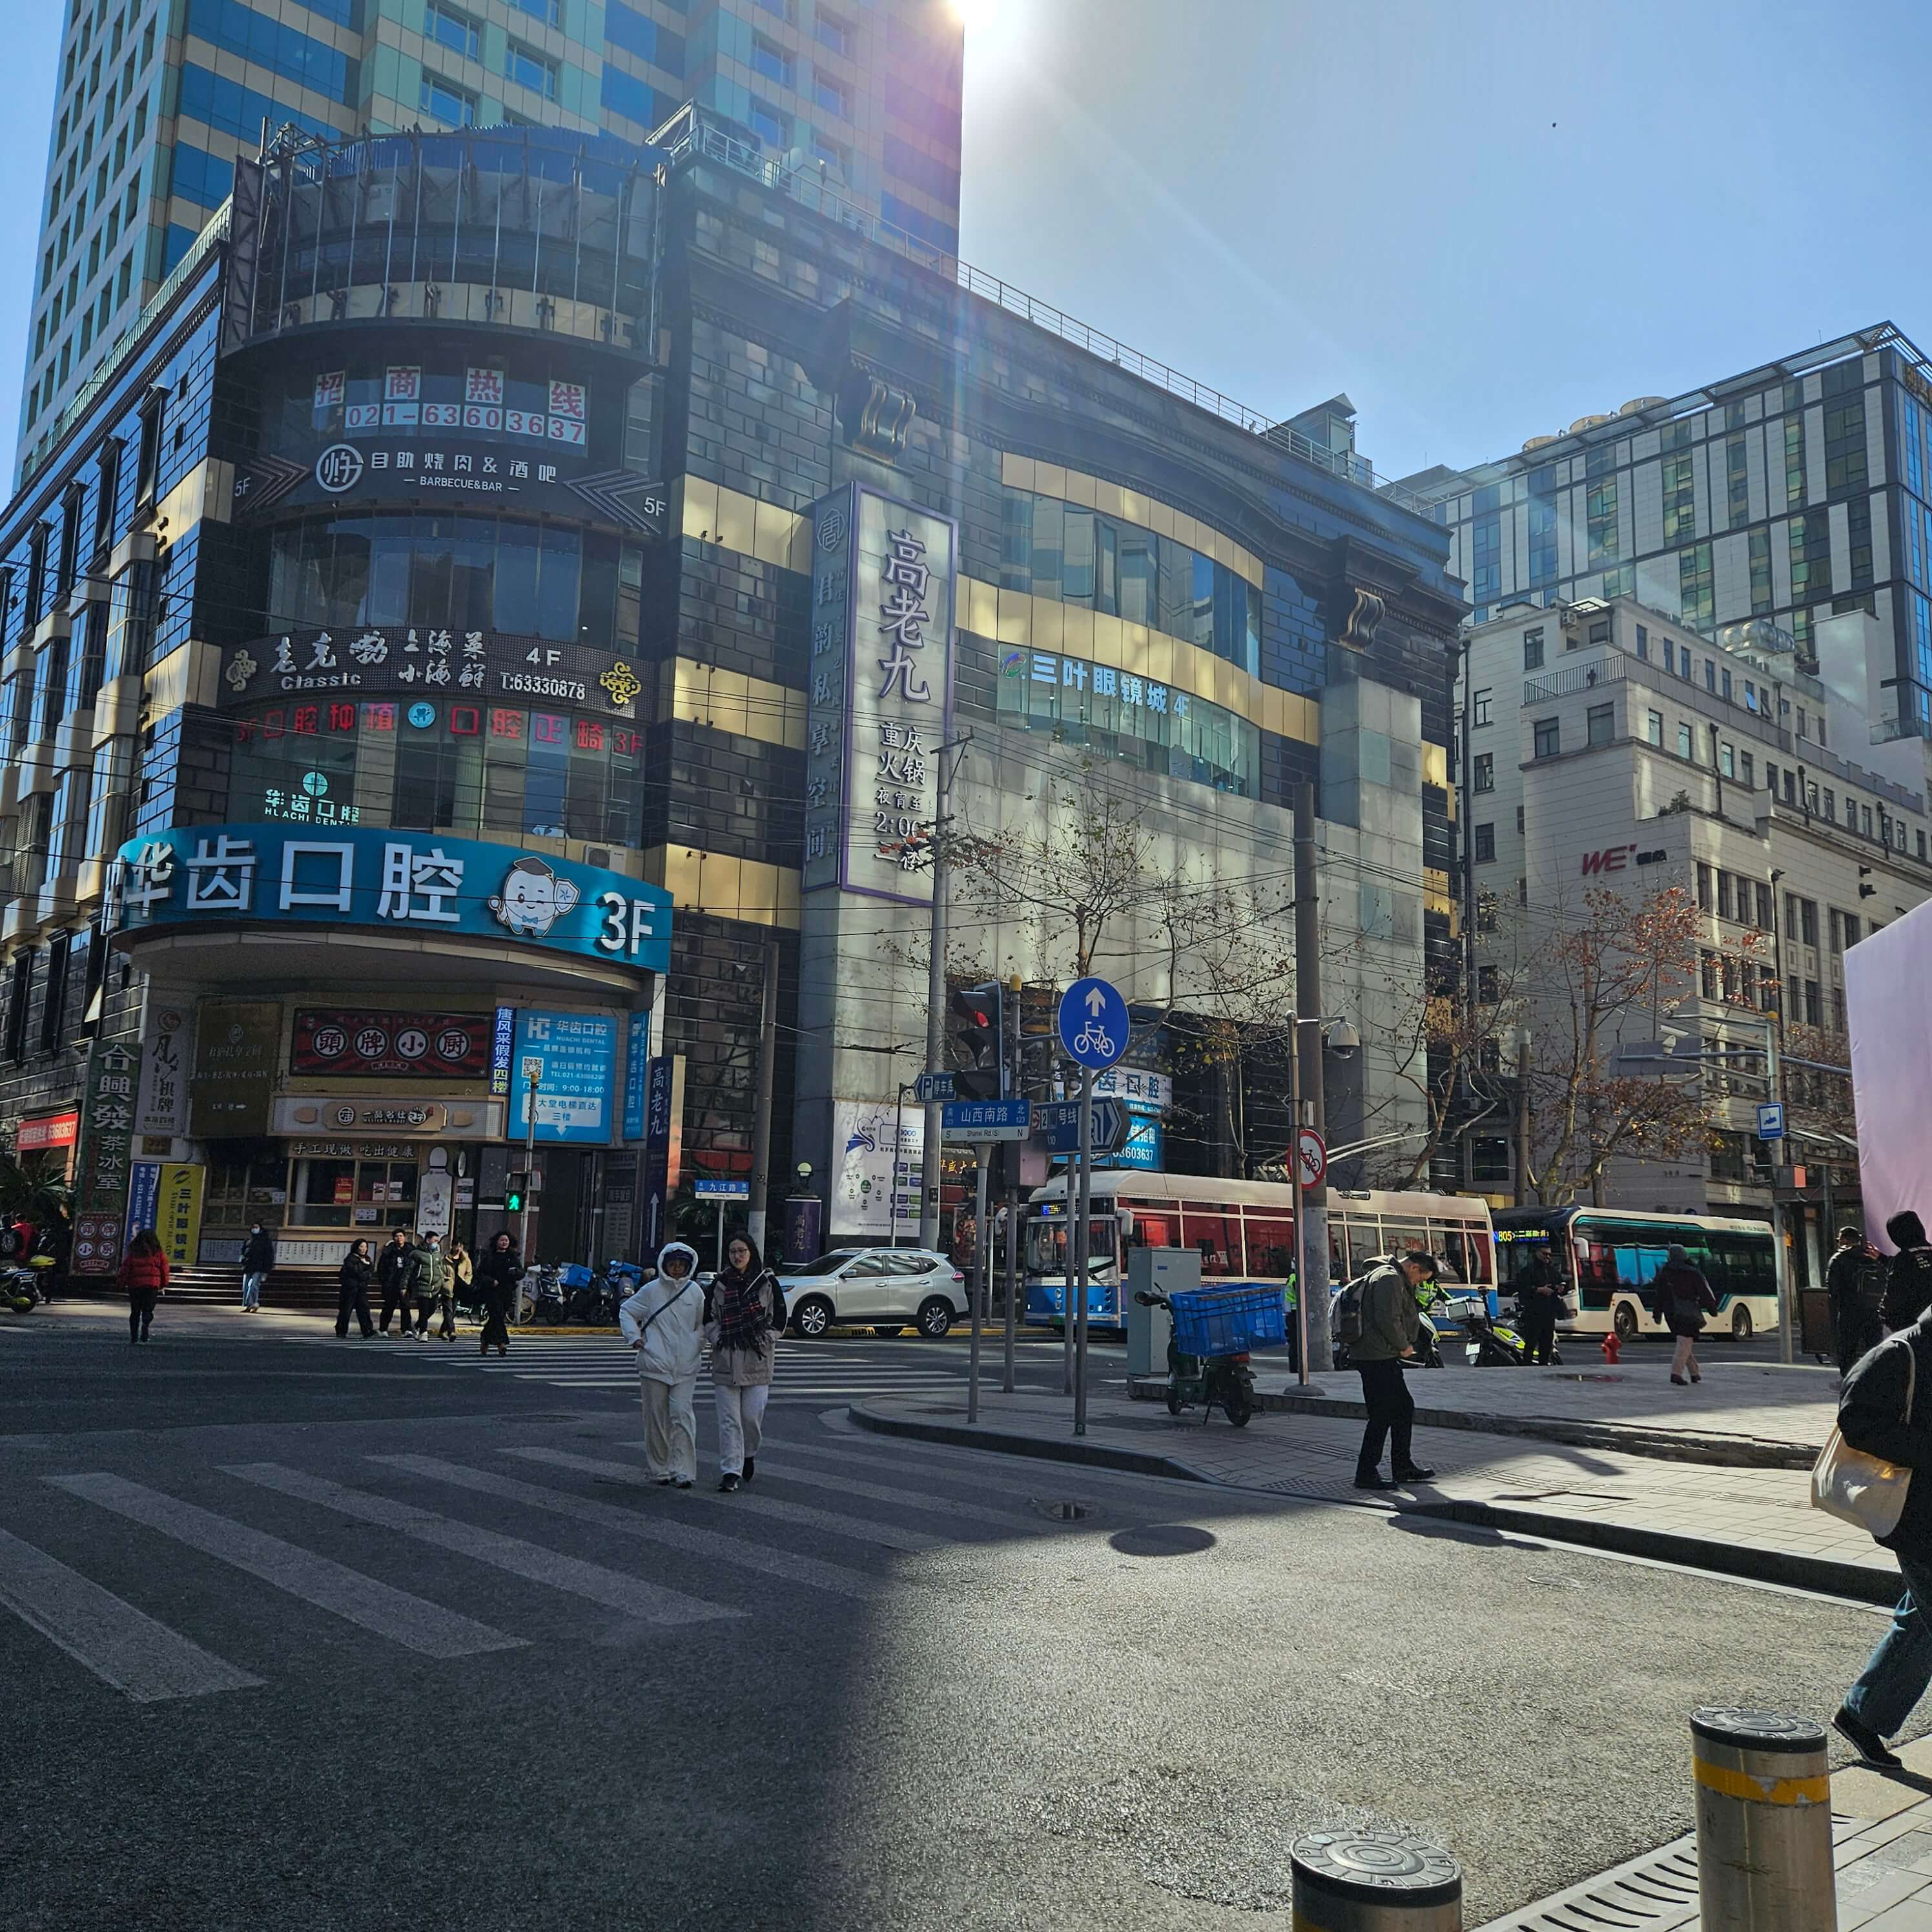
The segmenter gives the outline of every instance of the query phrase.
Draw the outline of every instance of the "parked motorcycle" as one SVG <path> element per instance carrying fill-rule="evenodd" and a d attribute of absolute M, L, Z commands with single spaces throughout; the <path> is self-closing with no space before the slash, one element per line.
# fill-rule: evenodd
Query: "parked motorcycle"
<path fill-rule="evenodd" d="M 1168 1412 L 1174 1416 L 1198 1403 L 1204 1407 L 1204 1424 L 1216 1406 L 1222 1407 L 1233 1426 L 1245 1427 L 1256 1408 L 1255 1382 L 1246 1352 L 1199 1358 L 1180 1351 L 1170 1331 L 1167 1351 L 1168 1383 L 1166 1399 Z M 1169 1298 L 1157 1292 L 1136 1291 L 1135 1298 L 1142 1306 L 1173 1310 Z"/>
<path fill-rule="evenodd" d="M 16 1314 L 24 1314 L 52 1298 L 46 1290 L 44 1276 L 53 1265 L 52 1257 L 37 1256 L 30 1262 L 11 1267 L 0 1274 L 0 1301 Z"/>
<path fill-rule="evenodd" d="M 553 1264 L 540 1264 L 526 1270 L 520 1282 L 518 1304 L 520 1318 L 524 1324 L 538 1321 L 548 1326 L 561 1325 L 568 1319 L 568 1298 L 563 1281 L 563 1270 Z"/>

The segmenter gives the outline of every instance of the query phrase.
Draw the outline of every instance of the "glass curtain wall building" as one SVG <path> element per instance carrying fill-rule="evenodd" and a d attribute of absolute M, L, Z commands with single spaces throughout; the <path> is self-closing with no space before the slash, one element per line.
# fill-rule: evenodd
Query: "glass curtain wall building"
<path fill-rule="evenodd" d="M 775 161 L 820 170 L 841 194 L 945 253 L 957 250 L 962 30 L 944 0 L 68 0 L 50 146 L 21 415 L 22 463 L 44 452 L 88 378 L 180 264 L 232 191 L 236 162 L 284 126 L 323 141 L 397 130 L 506 124 L 610 133 L 640 141 L 691 100 L 731 119 Z"/>

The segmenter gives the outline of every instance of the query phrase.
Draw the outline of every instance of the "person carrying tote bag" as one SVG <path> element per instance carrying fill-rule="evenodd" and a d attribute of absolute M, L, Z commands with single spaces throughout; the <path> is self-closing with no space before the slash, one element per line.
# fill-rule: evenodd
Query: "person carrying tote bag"
<path fill-rule="evenodd" d="M 1891 1625 L 1832 1721 L 1867 1762 L 1889 1767 L 1899 1762 L 1885 1741 L 1902 1729 L 1932 1682 L 1932 1312 L 1873 1348 L 1854 1365 L 1840 1392 L 1838 1426 L 1814 1471 L 1814 1502 L 1832 1514 L 1860 1523 L 1897 1557 L 1905 1588 Z"/>

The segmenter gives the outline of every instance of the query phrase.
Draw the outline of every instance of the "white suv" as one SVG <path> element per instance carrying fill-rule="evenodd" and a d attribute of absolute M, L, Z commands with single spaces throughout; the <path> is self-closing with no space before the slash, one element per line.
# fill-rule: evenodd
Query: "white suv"
<path fill-rule="evenodd" d="M 821 1338 L 833 1325 L 868 1326 L 882 1336 L 896 1336 L 910 1324 L 928 1339 L 941 1339 L 969 1309 L 964 1277 L 946 1256 L 934 1251 L 884 1246 L 835 1250 L 809 1264 L 779 1271 L 790 1328 L 805 1339 Z"/>

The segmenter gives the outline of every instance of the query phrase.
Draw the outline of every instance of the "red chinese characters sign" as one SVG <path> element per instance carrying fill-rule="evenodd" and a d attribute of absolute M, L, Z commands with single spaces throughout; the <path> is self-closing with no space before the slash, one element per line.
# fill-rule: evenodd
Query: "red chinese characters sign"
<path fill-rule="evenodd" d="M 452 1013 L 300 1008 L 295 1015 L 291 1070 L 303 1074 L 482 1080 L 490 1069 L 494 1016 L 491 1012 Z"/>

